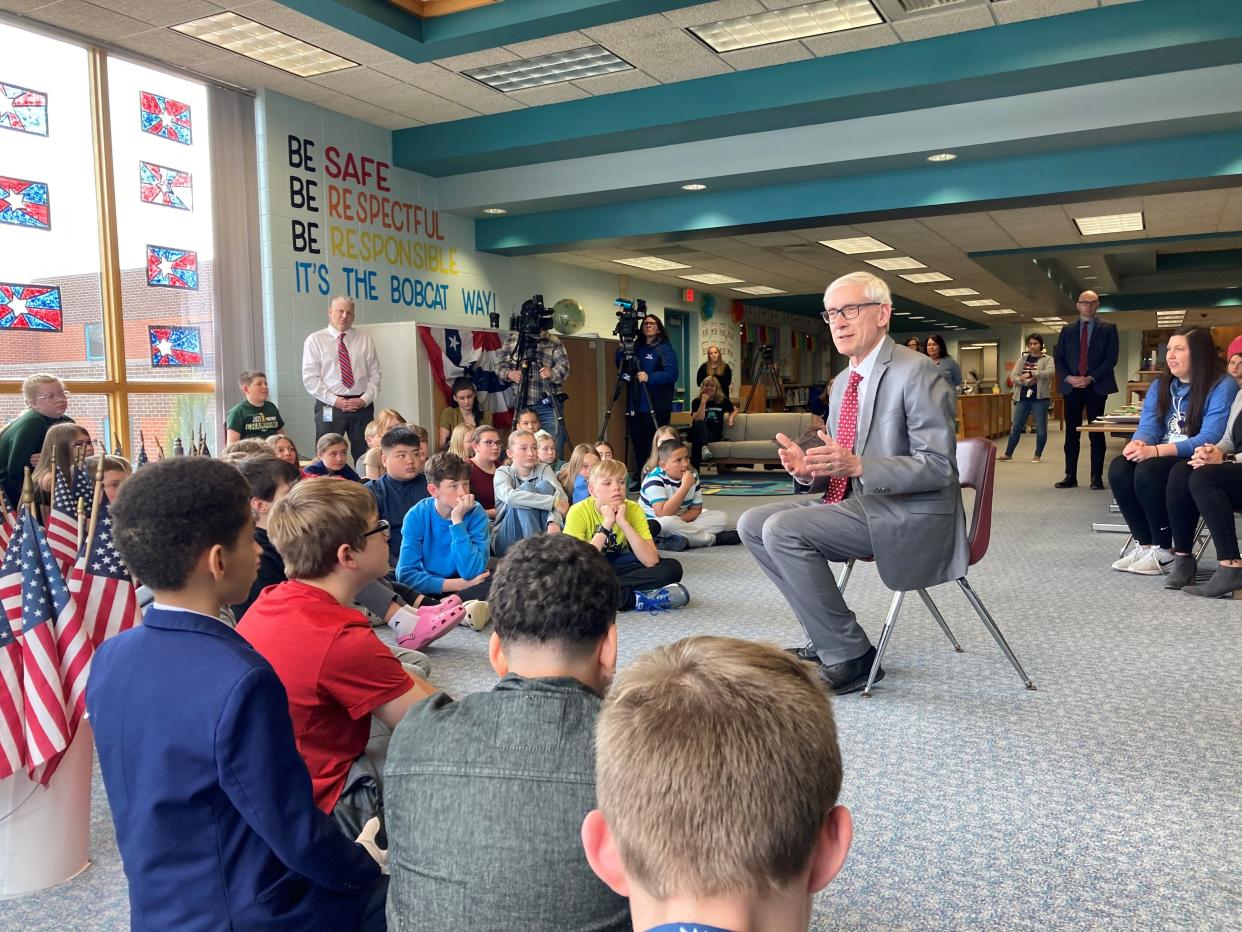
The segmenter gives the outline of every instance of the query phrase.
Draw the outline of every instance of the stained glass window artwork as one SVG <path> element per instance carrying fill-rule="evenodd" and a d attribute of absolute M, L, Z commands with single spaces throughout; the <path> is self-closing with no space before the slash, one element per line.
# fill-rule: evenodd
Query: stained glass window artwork
<path fill-rule="evenodd" d="M 177 169 L 145 161 L 139 161 L 140 194 L 142 202 L 189 211 L 193 209 L 193 187 L 190 173 Z"/>
<path fill-rule="evenodd" d="M 48 97 L 46 93 L 17 85 L 0 81 L 0 128 L 36 135 L 48 136 Z"/>
<path fill-rule="evenodd" d="M 191 108 L 188 104 L 160 95 L 141 90 L 140 95 L 140 122 L 142 131 L 186 145 L 192 144 L 192 127 Z"/>
<path fill-rule="evenodd" d="M 34 284 L 0 282 L 0 330 L 22 330 L 52 332 L 61 332 L 63 328 L 63 313 L 61 291 L 59 287 Z"/>
<path fill-rule="evenodd" d="M 203 354 L 200 328 L 187 326 L 148 326 L 151 351 L 151 367 L 156 368 L 199 366 L 203 365 Z"/>
<path fill-rule="evenodd" d="M 50 230 L 50 200 L 49 187 L 47 183 L 16 178 L 0 175 L 0 222 L 44 230 Z"/>
<path fill-rule="evenodd" d="M 160 287 L 191 290 L 198 290 L 198 264 L 197 251 L 152 245 L 147 245 L 147 283 L 149 287 Z"/>

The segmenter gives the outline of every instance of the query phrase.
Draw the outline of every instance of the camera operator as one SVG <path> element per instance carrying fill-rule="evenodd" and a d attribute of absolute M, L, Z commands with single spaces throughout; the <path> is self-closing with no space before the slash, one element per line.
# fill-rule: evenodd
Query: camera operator
<path fill-rule="evenodd" d="M 653 314 L 647 314 L 642 319 L 639 335 L 635 345 L 635 363 L 638 367 L 634 380 L 630 383 L 626 417 L 630 437 L 634 447 L 637 469 L 648 460 L 656 427 L 667 425 L 671 417 L 673 396 L 678 376 L 678 361 L 661 320 Z M 617 366 L 621 365 L 624 353 L 619 349 L 616 358 Z M 638 385 L 641 381 L 647 384 L 647 393 L 643 393 Z M 647 404 L 645 394 L 650 394 L 651 408 Z M 655 415 L 656 425 L 652 423 L 651 412 Z"/>
<path fill-rule="evenodd" d="M 528 397 L 517 399 L 516 408 L 528 407 L 534 410 L 539 418 L 541 428 L 554 435 L 559 458 L 566 442 L 566 433 L 557 418 L 553 400 L 570 374 L 570 366 L 567 352 L 560 340 L 547 329 L 541 329 L 535 342 L 530 371 Z M 510 333 L 500 352 L 497 365 L 497 373 L 503 379 L 519 385 L 522 377 L 521 361 L 518 357 L 520 331 L 515 328 Z"/>

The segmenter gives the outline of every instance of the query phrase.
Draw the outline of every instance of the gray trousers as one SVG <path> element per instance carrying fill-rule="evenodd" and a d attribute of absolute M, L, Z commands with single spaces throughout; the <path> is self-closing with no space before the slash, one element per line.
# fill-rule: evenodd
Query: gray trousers
<path fill-rule="evenodd" d="M 736 526 L 743 543 L 788 602 L 823 664 L 830 665 L 858 658 L 870 648 L 869 639 L 844 601 L 829 563 L 872 556 L 871 534 L 860 501 L 855 497 L 827 506 L 815 496 L 805 496 L 797 500 L 755 507 L 743 513 Z"/>

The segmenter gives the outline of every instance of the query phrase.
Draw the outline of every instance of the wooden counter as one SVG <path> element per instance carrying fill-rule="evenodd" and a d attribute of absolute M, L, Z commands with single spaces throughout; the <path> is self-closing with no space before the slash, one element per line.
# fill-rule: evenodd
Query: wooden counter
<path fill-rule="evenodd" d="M 1012 424 L 1012 394 L 960 395 L 957 400 L 957 435 L 959 439 L 982 437 L 993 439 L 1009 435 Z"/>

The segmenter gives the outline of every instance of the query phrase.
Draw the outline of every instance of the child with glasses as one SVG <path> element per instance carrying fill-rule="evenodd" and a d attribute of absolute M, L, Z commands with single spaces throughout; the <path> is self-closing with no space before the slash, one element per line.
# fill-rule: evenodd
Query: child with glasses
<path fill-rule="evenodd" d="M 28 376 L 23 383 L 22 390 L 27 409 L 7 426 L 0 435 L 0 486 L 10 506 L 16 506 L 21 494 L 25 467 L 36 465 L 48 430 L 54 425 L 74 422 L 66 413 L 69 394 L 56 376 L 44 373 Z"/>
<path fill-rule="evenodd" d="M 382 764 L 391 730 L 414 703 L 437 692 L 428 682 L 409 673 L 374 634 L 367 619 L 351 604 L 366 586 L 385 575 L 389 568 L 386 534 L 371 493 L 352 482 L 306 482 L 297 484 L 271 508 L 266 530 L 283 560 L 288 582 L 266 589 L 246 613 L 236 630 L 270 663 L 286 690 L 298 749 L 310 773 L 316 806 L 333 816 L 349 837 L 356 837 L 371 816 L 382 815 Z"/>
<path fill-rule="evenodd" d="M 470 489 L 490 520 L 495 518 L 497 511 L 495 498 L 494 479 L 502 453 L 500 434 L 494 427 L 484 425 L 474 429 L 470 437 L 470 444 L 474 452 L 469 461 L 470 467 Z"/>

